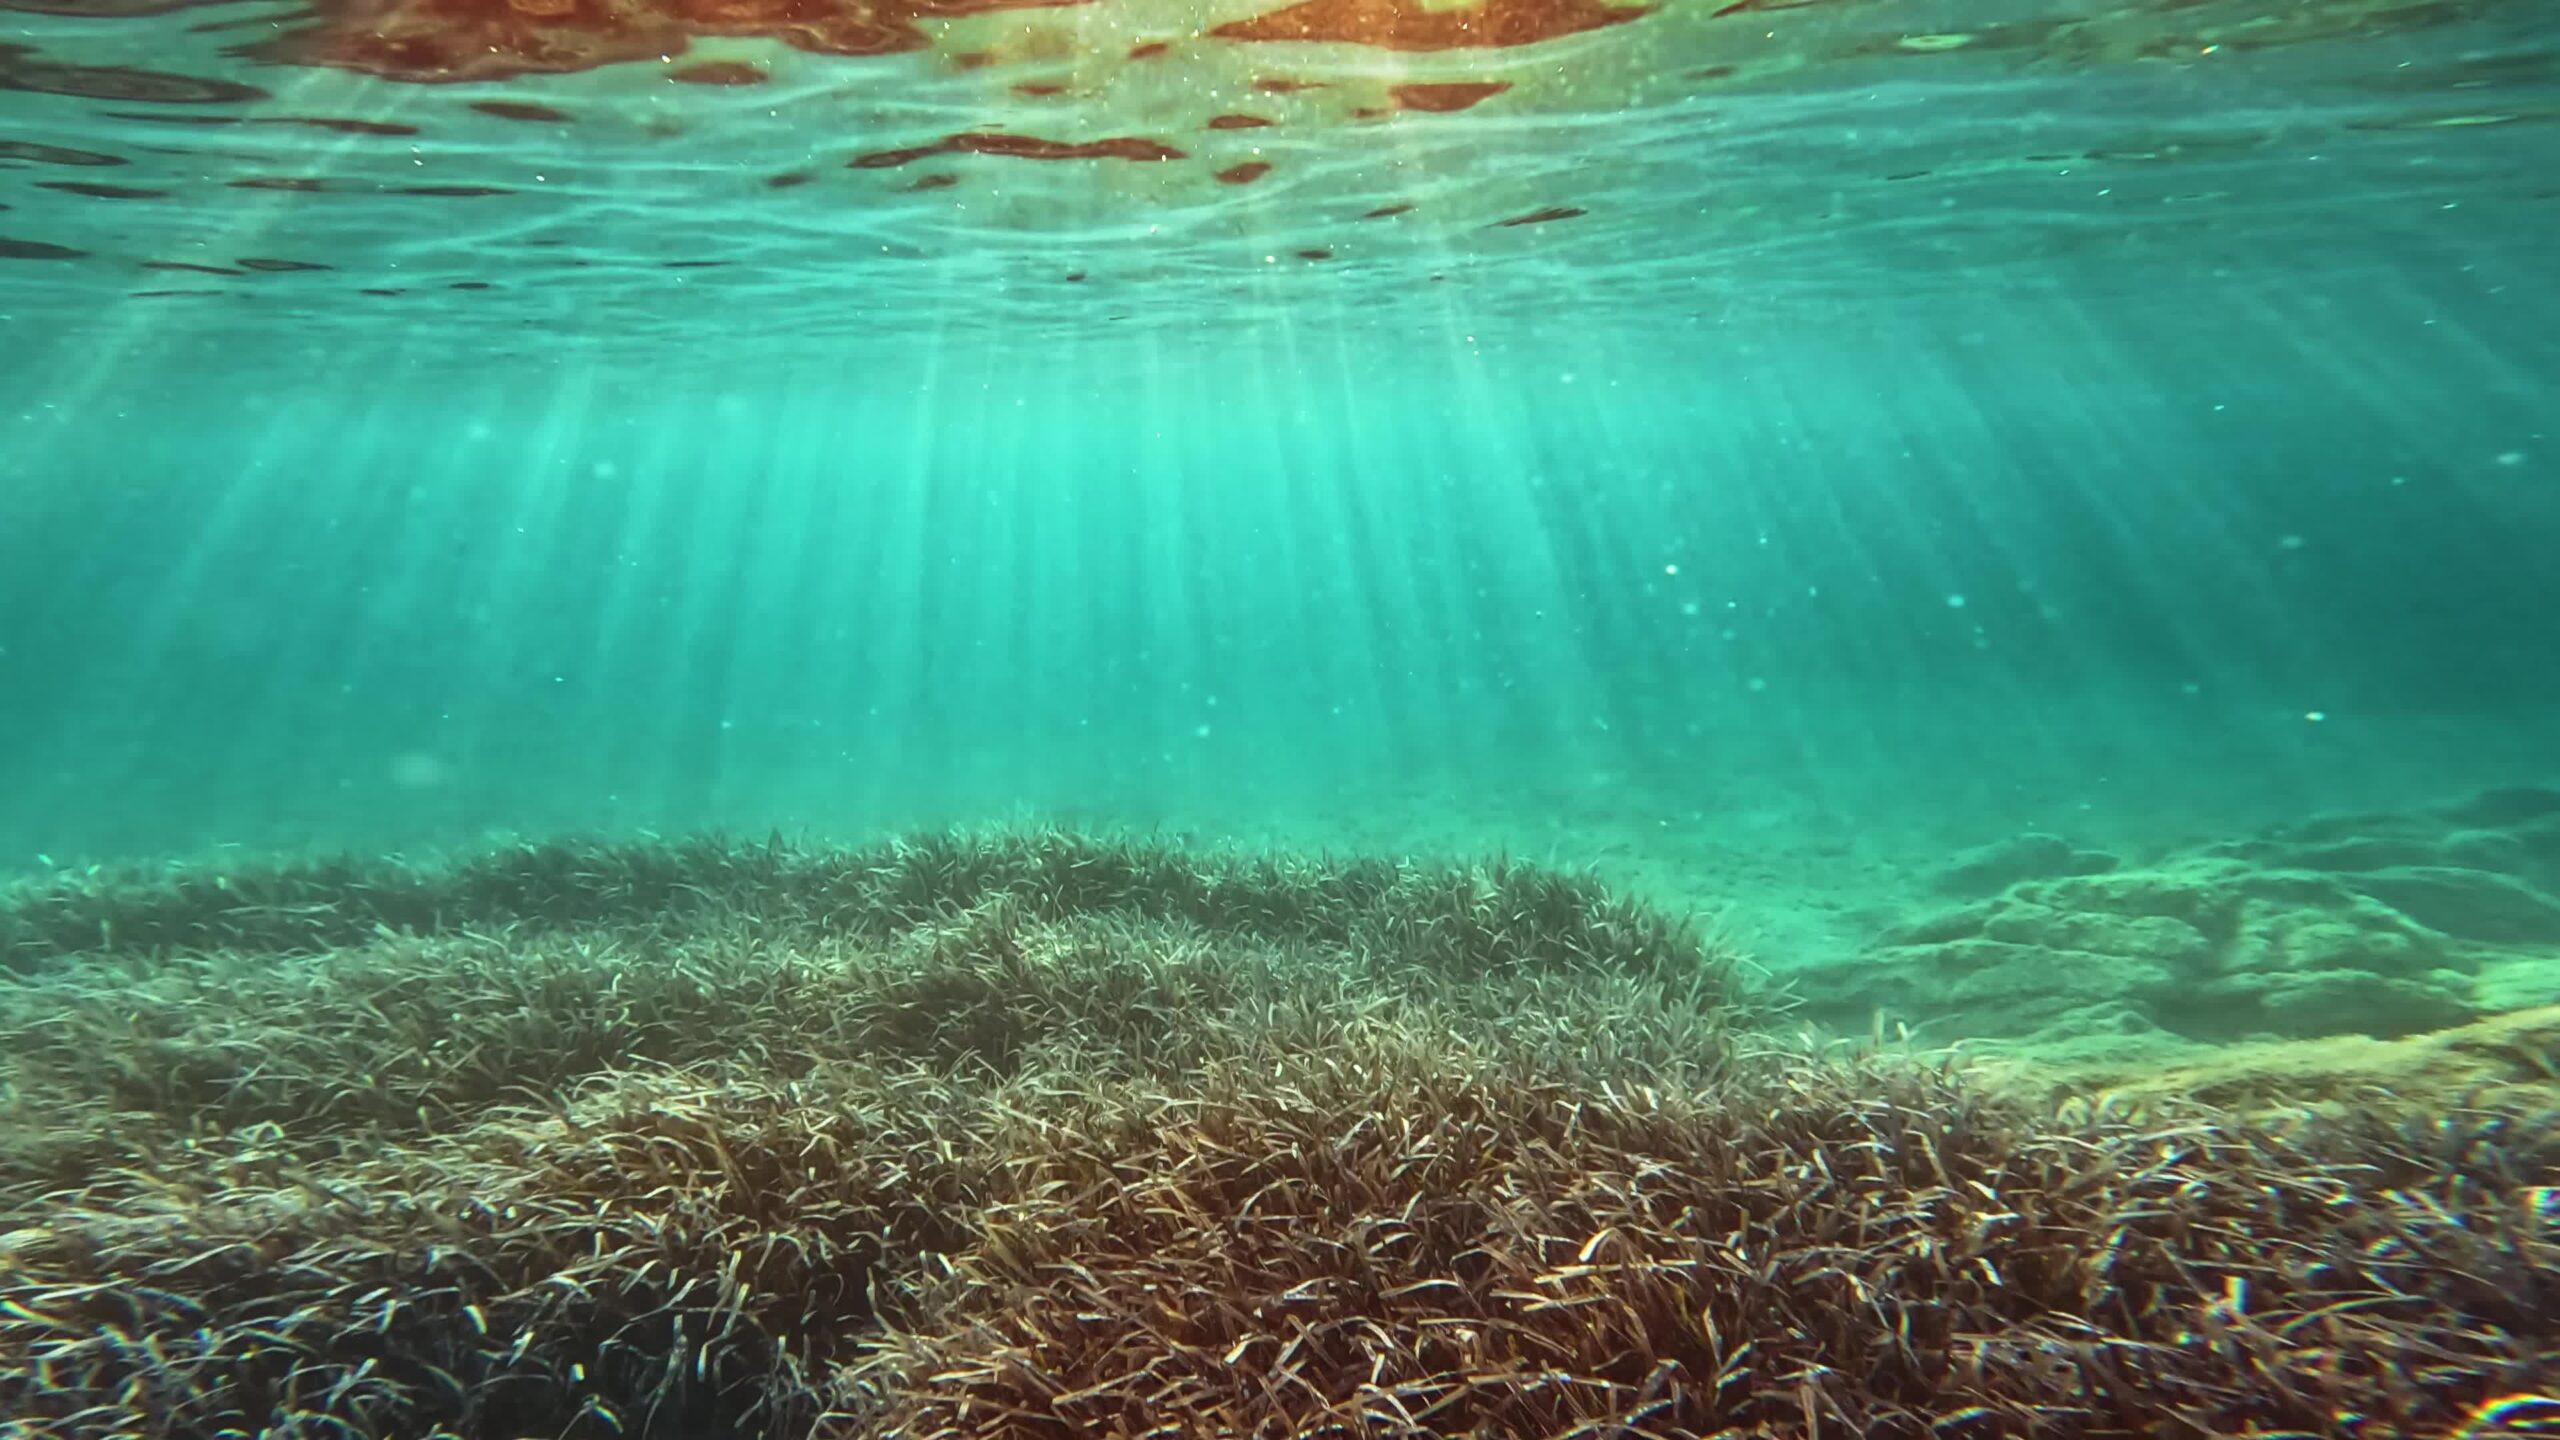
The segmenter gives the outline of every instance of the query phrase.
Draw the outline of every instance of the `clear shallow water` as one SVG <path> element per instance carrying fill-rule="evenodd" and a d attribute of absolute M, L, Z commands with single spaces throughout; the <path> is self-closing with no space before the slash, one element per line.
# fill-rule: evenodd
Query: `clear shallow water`
<path fill-rule="evenodd" d="M 1581 6 L 1043 7 L 964 13 L 489 7 L 18 6 L 1 66 L 0 469 L 0 846 L 15 864 L 245 848 L 466 844 L 492 832 L 873 829 L 1024 815 L 1246 838 L 1607 856 L 1713 905 L 1758 874 L 1765 931 L 1851 943 L 1886 891 L 1955 847 L 2034 828 L 2160 843 L 2554 777 L 2552 217 L 2556 62 L 2546 16 L 2522 4 Z M 1836 924 L 1783 913 L 1825 886 L 1858 892 Z"/>
<path fill-rule="evenodd" d="M 2459 785 L 2539 778 L 2551 735 L 2553 495 L 2533 393 L 2457 324 L 2394 331 L 2401 385 L 2310 385 L 2313 372 L 2382 362 L 2261 330 L 2105 344 L 2043 305 L 1981 316 L 1978 347 L 1875 327 L 1863 337 L 1713 334 L 1638 362 L 1595 338 L 1481 354 L 1325 349 L 1291 366 L 1262 338 L 1238 387 L 1196 351 L 1128 355 L 1125 369 L 1055 373 L 1045 356 L 938 353 L 869 380 L 505 370 L 411 387 L 358 350 L 280 394 L 211 371 L 122 377 L 17 415 L 6 543 L 8 842 L 22 854 L 476 833 L 482 827 L 872 825 L 1032 809 L 1131 819 L 1282 812 L 1353 818 L 1415 787 L 1550 802 L 1601 775 L 1703 812 L 1789 810 L 1822 829 L 1884 815 L 1934 831 L 2094 809 L 2193 829 L 2227 813 L 2288 815 Z"/>

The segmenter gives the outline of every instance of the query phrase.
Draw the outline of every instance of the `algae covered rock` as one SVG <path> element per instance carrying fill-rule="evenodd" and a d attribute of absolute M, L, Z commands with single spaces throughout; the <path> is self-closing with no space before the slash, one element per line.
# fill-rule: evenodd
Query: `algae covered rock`
<path fill-rule="evenodd" d="M 2517 786 L 2489 790 L 2444 809 L 2441 813 L 2457 823 L 2484 828 L 2512 828 L 2560 819 L 2560 788 L 2541 786 Z"/>
<path fill-rule="evenodd" d="M 2025 881 L 2112 871 L 2119 863 L 2114 855 L 2078 849 L 2060 836 L 2030 832 L 1966 851 L 1933 878 L 1933 887 L 1941 893 L 1961 897 L 1991 896 Z"/>
<path fill-rule="evenodd" d="M 2182 977 L 2175 968 L 2128 957 L 2090 952 L 2058 952 L 2043 946 L 2000 941 L 1977 935 L 1871 954 L 1866 983 L 1855 992 L 1864 1005 L 1848 1011 L 1817 995 L 1809 1006 L 1816 1018 L 1830 1019 L 1843 1030 L 1864 1030 L 1877 1013 L 1894 1018 L 1957 1016 L 1962 1033 L 1979 1036 L 2027 1035 L 2070 1026 L 2066 1023 L 2092 1009 L 2127 1006 L 2146 1019 L 2161 998 L 2174 993 Z"/>
<path fill-rule="evenodd" d="M 2176 1039 L 2221 1042 L 2251 1037 L 2400 1036 L 2465 1023 L 2492 1009 L 2557 1001 L 2528 980 L 2560 969 L 2560 791 L 2519 786 L 2425 811 L 2317 817 L 2247 837 L 2178 849 L 2131 866 L 2044 834 L 2017 837 L 1961 855 L 1931 886 L 1974 903 L 1920 914 L 1882 932 L 1856 964 L 1807 976 L 1808 1008 L 1816 1020 L 1863 1031 L 1878 1014 L 1976 1037 L 2053 1039 L 2147 1024 Z"/>
<path fill-rule="evenodd" d="M 2542 1006 L 2388 1041 L 2349 1035 L 2176 1050 L 2054 1046 L 1991 1063 L 1980 1072 L 2060 1101 L 2104 1093 L 2132 1103 L 2203 1103 L 2247 1114 L 2298 1120 L 2306 1111 L 2364 1117 L 2381 1110 L 2418 1114 L 2445 1113 L 2488 1104 L 2512 1104 L 2529 1113 L 2560 1114 L 2560 1006 Z"/>
<path fill-rule="evenodd" d="M 2025 1035 L 2052 1028 L 2061 1018 L 2099 1006 L 2126 1008 L 2170 1032 L 2198 1039 L 2353 1032 L 2390 1035 L 2459 1022 L 2472 1016 L 2467 976 L 2478 964 L 2421 924 L 2327 875 L 2261 871 L 2216 856 L 2144 869 L 2017 886 L 1996 900 L 1932 916 L 1888 933 L 1870 954 L 1869 1005 L 1897 1013 L 1958 1010 L 1974 1035 Z"/>
<path fill-rule="evenodd" d="M 2357 887 L 2365 894 L 2438 931 L 2455 938 L 2501 944 L 2560 945 L 2560 900 L 2512 876 L 2453 866 L 2410 866 L 2379 870 L 2358 878 Z"/>

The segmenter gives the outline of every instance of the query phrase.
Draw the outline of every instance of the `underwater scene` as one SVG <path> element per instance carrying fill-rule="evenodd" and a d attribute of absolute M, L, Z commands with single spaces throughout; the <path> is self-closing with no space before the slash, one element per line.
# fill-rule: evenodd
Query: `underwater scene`
<path fill-rule="evenodd" d="M 2549 0 L 0 0 L 0 1440 L 765 1440 L 2515 1440 L 2560 1434 L 2560 25 Z"/>

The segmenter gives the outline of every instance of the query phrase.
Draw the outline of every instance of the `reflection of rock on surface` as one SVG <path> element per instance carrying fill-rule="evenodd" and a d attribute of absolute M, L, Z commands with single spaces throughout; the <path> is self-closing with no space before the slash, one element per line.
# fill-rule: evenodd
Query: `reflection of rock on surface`
<path fill-rule="evenodd" d="M 2031 836 L 1971 853 L 1941 877 L 1939 889 L 1963 895 L 2006 880 L 1995 896 L 1889 930 L 1856 965 L 1807 979 L 1815 1018 L 1859 1030 L 1876 1010 L 1981 1037 L 2040 1037 L 2153 1027 L 2200 1042 L 2357 1033 L 2391 1037 L 2463 1023 L 2481 1012 L 2560 998 L 2560 791 L 2516 788 L 2413 814 L 2326 817 L 2247 839 L 2173 853 L 2144 866 L 2109 870 L 2113 857 L 2075 850 L 2053 836 Z"/>

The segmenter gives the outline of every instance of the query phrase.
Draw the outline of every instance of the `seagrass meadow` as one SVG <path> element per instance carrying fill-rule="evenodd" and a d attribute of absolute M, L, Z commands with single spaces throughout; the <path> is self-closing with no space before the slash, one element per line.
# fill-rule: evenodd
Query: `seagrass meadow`
<path fill-rule="evenodd" d="M 518 845 L 442 860 L 125 867 L 22 883 L 0 913 L 0 1423 L 12 1437 L 1413 1437 L 2511 1437 L 2560 1427 L 2560 1144 L 2548 1022 L 2511 1021 L 2476 1049 L 2499 1064 L 2293 1097 L 2225 1075 L 2214 1099 L 2002 1072 L 1886 1039 L 1815 1045 L 1789 1029 L 1793 1000 L 1720 936 L 1578 873 L 1526 865 L 1292 856 L 1018 827 L 841 847 L 720 841 Z"/>

